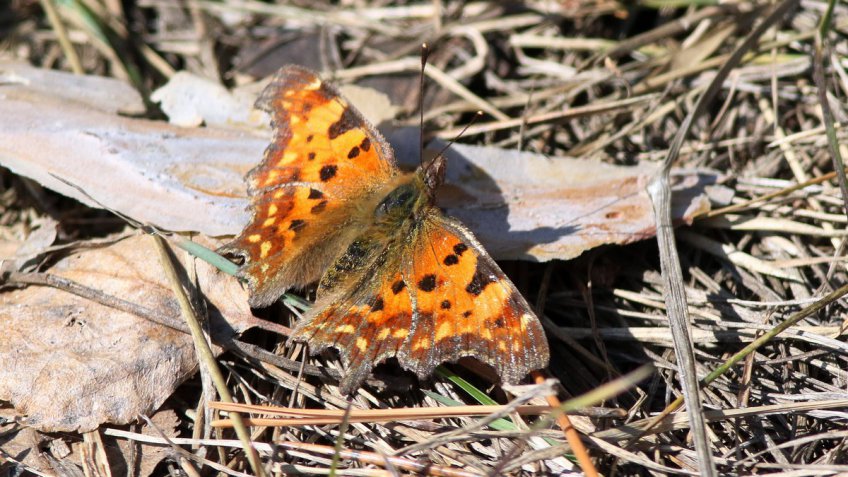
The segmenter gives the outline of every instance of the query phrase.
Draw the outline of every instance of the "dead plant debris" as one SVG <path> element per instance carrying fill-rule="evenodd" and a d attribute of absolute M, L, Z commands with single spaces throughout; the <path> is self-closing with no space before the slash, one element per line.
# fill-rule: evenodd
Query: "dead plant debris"
<path fill-rule="evenodd" d="M 848 118 L 848 7 L 838 2 L 554 1 L 493 2 L 291 1 L 224 0 L 212 2 L 14 0 L 0 12 L 0 108 L 20 116 L 0 118 L 51 153 L 38 178 L 12 166 L 33 162 L 32 148 L 8 135 L 0 144 L 0 304 L 0 475 L 212 475 L 280 475 L 294 473 L 353 475 L 557 475 L 581 472 L 555 419 L 525 415 L 520 409 L 547 409 L 552 387 L 565 404 L 580 403 L 570 423 L 583 437 L 593 464 L 581 461 L 582 472 L 609 475 L 707 475 L 712 468 L 725 475 L 835 475 L 848 472 L 848 344 L 846 340 L 846 192 L 840 185 Z M 453 138 L 480 109 L 485 115 L 458 140 L 480 151 L 504 151 L 488 161 L 511 185 L 501 203 L 518 206 L 535 191 L 556 189 L 554 170 L 567 182 L 569 161 L 653 170 L 667 157 L 675 135 L 708 89 L 719 87 L 716 99 L 690 124 L 674 168 L 714 178 L 676 233 L 696 368 L 709 443 L 692 439 L 686 410 L 660 414 L 680 396 L 681 384 L 657 245 L 642 228 L 609 247 L 593 248 L 572 261 L 504 263 L 504 268 L 541 315 L 551 344 L 550 381 L 503 389 L 473 359 L 443 366 L 433 379 L 420 383 L 388 363 L 350 400 L 337 393 L 338 363 L 331 354 L 312 359 L 284 336 L 312 297 L 310 290 L 286 295 L 276 307 L 250 315 L 237 283 L 178 252 L 186 291 L 209 333 L 230 393 L 238 403 L 302 410 L 313 423 L 279 428 L 254 408 L 244 408 L 258 462 L 251 463 L 232 429 L 212 428 L 213 421 L 229 417 L 209 405 L 219 397 L 193 347 L 151 241 L 113 215 L 58 194 L 70 171 L 83 178 L 88 163 L 68 160 L 115 154 L 102 144 L 187 158 L 214 157 L 236 140 L 260 161 L 264 120 L 240 109 L 276 69 L 291 62 L 321 71 L 337 82 L 370 88 L 387 96 L 393 127 L 418 126 L 418 47 L 425 40 L 431 48 L 423 105 L 427 138 Z M 165 177 L 142 167 L 131 185 L 120 167 L 103 177 L 113 194 L 98 196 L 99 187 L 81 187 L 87 202 L 135 217 L 155 209 L 167 214 L 169 201 L 112 201 L 155 192 Z M 561 213 L 536 213 L 522 238 L 525 252 L 560 238 Z M 230 191 L 227 206 L 238 213 L 237 196 L 227 181 L 235 169 L 185 169 L 177 172 L 201 188 Z M 759 25 L 777 8 L 788 8 L 720 83 L 712 81 Z M 189 76 L 205 81 L 187 109 L 176 108 Z M 169 116 L 198 147 L 172 148 Z M 636 383 L 616 379 L 649 362 L 656 371 Z M 609 382 L 627 384 L 596 398 L 590 393 Z M 568 194 L 552 195 L 557 211 L 568 209 Z M 423 410 L 388 420 L 381 414 L 408 408 Z M 489 414 L 449 412 L 480 404 Z M 549 166 L 521 164 L 520 151 Z M 44 83 L 59 71 L 65 76 L 61 87 Z M 512 232 L 507 217 L 495 234 Z M 418 150 L 402 153 L 414 165 Z M 156 133 L 160 143 L 137 139 Z"/>

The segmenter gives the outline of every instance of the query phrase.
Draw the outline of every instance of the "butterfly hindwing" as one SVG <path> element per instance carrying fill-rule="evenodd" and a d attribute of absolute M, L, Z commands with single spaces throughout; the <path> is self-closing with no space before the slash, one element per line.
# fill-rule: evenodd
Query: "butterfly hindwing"
<path fill-rule="evenodd" d="M 414 371 L 420 376 L 429 375 L 439 363 L 456 360 L 464 356 L 471 356 L 493 367 L 506 383 L 516 383 L 530 371 L 545 367 L 548 361 L 548 345 L 540 323 L 530 307 L 509 279 L 485 251 L 470 231 L 455 220 L 445 217 L 436 209 L 421 226 L 408 254 L 412 299 L 415 305 L 416 320 L 408 338 L 399 352 L 398 359 L 403 366 Z"/>
<path fill-rule="evenodd" d="M 392 248 L 401 246 L 396 241 L 388 244 L 375 239 L 378 234 L 358 238 L 329 270 L 322 280 L 319 290 L 319 298 L 298 324 L 291 337 L 298 341 L 307 341 L 313 354 L 330 347 L 337 348 L 345 368 L 345 374 L 340 386 L 344 393 L 351 393 L 366 378 L 374 366 L 389 357 L 395 356 L 406 340 L 413 321 L 413 306 L 405 278 L 401 272 L 402 256 Z"/>
<path fill-rule="evenodd" d="M 391 149 L 381 135 L 351 106 L 340 96 L 337 90 L 307 69 L 288 65 L 278 71 L 255 105 L 271 114 L 274 137 L 261 164 L 247 175 L 252 219 L 239 236 L 222 251 L 244 256 L 245 263 L 239 274 L 251 285 L 251 306 L 264 306 L 273 302 L 287 289 L 294 286 L 301 287 L 317 280 L 325 269 L 349 240 L 351 215 L 360 200 L 377 190 L 398 173 Z"/>
<path fill-rule="evenodd" d="M 314 352 L 330 347 L 338 348 L 347 373 L 341 385 L 343 393 L 354 390 L 375 365 L 390 357 L 396 357 L 401 365 L 423 378 L 431 374 L 440 363 L 470 356 L 490 365 L 509 383 L 516 383 L 531 370 L 547 366 L 548 348 L 540 323 L 514 286 L 487 254 L 469 231 L 434 208 L 421 221 L 414 224 L 386 247 L 375 247 L 367 252 L 359 267 L 349 271 L 349 281 L 328 289 L 296 329 L 293 338 L 310 342 Z"/>

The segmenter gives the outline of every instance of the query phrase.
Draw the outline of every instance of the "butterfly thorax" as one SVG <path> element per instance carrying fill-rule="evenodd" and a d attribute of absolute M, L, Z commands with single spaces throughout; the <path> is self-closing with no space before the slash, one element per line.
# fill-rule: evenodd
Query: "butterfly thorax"
<path fill-rule="evenodd" d="M 319 284 L 319 295 L 323 295 L 338 287 L 347 279 L 354 280 L 357 275 L 387 259 L 398 256 L 405 243 L 411 240 L 424 221 L 431 213 L 430 209 L 434 207 L 434 196 L 431 189 L 440 185 L 441 177 L 432 176 L 432 172 L 438 172 L 440 168 L 429 168 L 424 164 L 416 173 L 400 176 L 386 187 L 387 193 L 376 193 L 376 204 L 371 210 L 369 219 L 371 226 L 363 229 L 337 258 L 331 267 L 327 269 Z"/>

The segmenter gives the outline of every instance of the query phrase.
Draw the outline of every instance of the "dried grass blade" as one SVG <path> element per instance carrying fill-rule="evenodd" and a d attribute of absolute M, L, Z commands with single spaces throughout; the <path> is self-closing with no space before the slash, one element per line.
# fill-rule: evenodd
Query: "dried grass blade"
<path fill-rule="evenodd" d="M 669 183 L 669 174 L 694 120 L 702 114 L 713 101 L 729 74 L 741 61 L 746 53 L 753 49 L 762 34 L 797 4 L 797 0 L 787 0 L 775 7 L 770 13 L 733 52 L 728 60 L 719 70 L 691 112 L 687 115 L 674 139 L 661 171 L 647 188 L 653 202 L 657 226 L 657 240 L 659 245 L 669 321 L 674 342 L 675 353 L 679 364 L 683 395 L 688 403 L 687 410 L 692 427 L 696 452 L 701 465 L 700 474 L 704 476 L 716 475 L 716 467 L 707 435 L 695 365 L 694 353 L 689 331 L 690 324 L 680 263 L 676 247 L 671 219 L 671 193 Z"/>
<path fill-rule="evenodd" d="M 834 119 L 827 93 L 827 83 L 825 79 L 824 72 L 826 58 L 830 58 L 830 55 L 825 55 L 825 50 L 830 50 L 827 41 L 827 34 L 831 28 L 832 15 L 834 7 L 834 0 L 829 0 L 826 12 L 822 17 L 819 28 L 815 37 L 815 43 L 813 67 L 813 79 L 817 89 L 828 145 L 838 180 L 844 203 L 843 208 L 848 216 L 848 181 L 844 169 L 844 162 L 841 155 L 839 143 L 834 126 Z"/>

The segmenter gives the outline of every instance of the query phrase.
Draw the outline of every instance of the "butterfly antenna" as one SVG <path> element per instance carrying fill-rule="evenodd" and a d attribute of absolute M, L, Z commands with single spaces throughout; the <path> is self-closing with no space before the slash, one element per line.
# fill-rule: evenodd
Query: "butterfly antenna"
<path fill-rule="evenodd" d="M 451 139 L 447 145 L 438 153 L 436 157 L 442 156 L 466 131 L 470 126 L 474 124 L 477 120 L 483 116 L 483 112 L 478 110 L 475 115 L 464 127 L 457 135 L 455 138 Z"/>
<path fill-rule="evenodd" d="M 430 51 L 427 43 L 422 43 L 421 48 L 421 65 L 419 87 L 419 99 L 420 129 L 419 135 L 420 145 L 419 152 L 420 150 L 420 164 L 423 164 L 424 160 L 424 108 L 423 104 L 424 94 L 424 90 L 425 68 Z"/>

